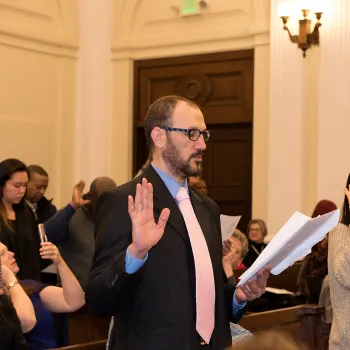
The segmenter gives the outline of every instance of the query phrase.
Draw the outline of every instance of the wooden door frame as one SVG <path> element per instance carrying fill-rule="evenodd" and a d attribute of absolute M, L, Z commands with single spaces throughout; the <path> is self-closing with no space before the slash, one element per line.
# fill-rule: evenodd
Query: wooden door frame
<path fill-rule="evenodd" d="M 239 59 L 247 59 L 249 58 L 254 60 L 254 49 L 247 49 L 245 50 L 233 51 L 191 55 L 172 57 L 159 58 L 142 60 L 134 60 L 133 63 L 134 67 L 133 92 L 133 107 L 132 146 L 132 170 L 134 175 L 138 171 L 136 162 L 137 146 L 137 127 L 140 127 L 137 122 L 139 113 L 139 104 L 138 106 L 139 96 L 138 82 L 139 80 L 139 70 L 143 68 L 151 67 L 155 66 L 182 65 L 201 62 L 209 62 Z M 254 110 L 252 116 L 252 128 L 254 128 Z M 253 110 L 254 108 L 254 97 L 253 99 Z"/>

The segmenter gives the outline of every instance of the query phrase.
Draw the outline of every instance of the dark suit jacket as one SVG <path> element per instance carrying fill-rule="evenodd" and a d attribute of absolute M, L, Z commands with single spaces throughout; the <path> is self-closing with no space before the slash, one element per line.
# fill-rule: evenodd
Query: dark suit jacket
<path fill-rule="evenodd" d="M 42 260 L 39 255 L 40 241 L 39 235 L 34 215 L 30 208 L 25 203 L 16 207 L 15 206 L 16 220 L 12 222 L 12 231 L 0 220 L 0 241 L 7 246 L 8 250 L 14 253 L 20 270 L 18 274 L 18 279 L 31 279 L 39 281 L 41 280 L 40 270 Z"/>
<path fill-rule="evenodd" d="M 52 200 L 53 199 L 49 200 L 45 197 L 43 197 L 38 201 L 36 211 L 37 220 L 39 223 L 43 223 L 48 220 L 56 214 L 57 210 L 56 206 L 52 204 Z"/>
<path fill-rule="evenodd" d="M 196 328 L 195 274 L 193 256 L 186 226 L 178 206 L 163 182 L 151 165 L 141 174 L 154 186 L 154 216 L 157 221 L 162 208 L 170 208 L 170 217 L 161 240 L 149 253 L 147 263 L 135 273 L 130 275 L 125 272 L 125 258 L 126 250 L 132 239 L 132 226 L 127 210 L 127 196 L 135 194 L 136 184 L 141 181 L 141 176 L 114 190 L 103 193 L 100 197 L 95 210 L 95 224 L 96 248 L 92 267 L 86 292 L 86 301 L 89 309 L 94 315 L 109 316 L 115 315 L 114 340 L 113 349 L 134 350 L 192 350 L 201 349 L 199 337 Z M 231 344 L 229 321 L 237 321 L 242 315 L 243 311 L 238 315 L 232 315 L 232 305 L 234 286 L 227 285 L 222 265 L 222 249 L 219 210 L 217 205 L 211 199 L 190 189 L 191 201 L 207 242 L 213 265 L 216 293 L 215 318 L 215 328 L 211 339 L 212 349 L 219 350 Z"/>

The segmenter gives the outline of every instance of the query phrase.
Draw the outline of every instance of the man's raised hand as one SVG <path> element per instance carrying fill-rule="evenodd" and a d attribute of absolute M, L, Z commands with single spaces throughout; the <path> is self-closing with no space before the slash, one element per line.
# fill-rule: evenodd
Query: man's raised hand
<path fill-rule="evenodd" d="M 129 246 L 129 252 L 134 258 L 143 259 L 149 250 L 159 242 L 164 233 L 164 229 L 170 214 L 170 210 L 166 208 L 162 210 L 157 224 L 155 221 L 153 211 L 153 187 L 151 183 L 148 183 L 147 179 L 143 178 L 142 181 L 142 185 L 137 183 L 135 199 L 131 196 L 128 197 L 128 210 L 132 223 L 132 242 Z"/>

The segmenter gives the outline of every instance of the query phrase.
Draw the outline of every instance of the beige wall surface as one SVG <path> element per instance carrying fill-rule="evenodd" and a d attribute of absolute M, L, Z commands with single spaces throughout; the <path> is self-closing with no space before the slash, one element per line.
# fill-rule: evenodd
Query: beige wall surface
<path fill-rule="evenodd" d="M 97 176 L 113 175 L 110 170 L 115 159 L 111 158 L 112 147 L 111 143 L 113 132 L 111 128 L 112 116 L 112 104 L 115 97 L 112 85 L 111 43 L 113 15 L 113 0 L 78 0 L 78 5 L 79 51 L 79 56 L 77 64 L 77 83 L 76 90 L 77 94 L 76 135 L 76 146 L 77 154 L 75 168 L 75 177 L 85 179 L 88 185 Z"/>
<path fill-rule="evenodd" d="M 310 215 L 317 200 L 327 198 L 341 205 L 343 185 L 350 168 L 347 155 L 350 126 L 349 108 L 350 74 L 347 58 L 350 54 L 349 29 L 350 4 L 345 0 L 335 0 L 329 3 L 322 21 L 320 47 L 309 50 L 306 58 L 288 39 L 277 12 L 282 0 L 207 0 L 208 6 L 195 16 L 180 16 L 181 0 L 37 0 L 0 0 L 0 129 L 0 158 L 17 157 L 28 163 L 40 163 L 51 173 L 50 194 L 60 206 L 69 199 L 72 184 L 79 178 L 85 178 L 89 184 L 94 177 L 100 175 L 111 175 L 118 184 L 131 180 L 133 97 L 133 60 L 248 49 L 255 48 L 254 75 L 253 196 L 252 216 L 266 220 L 272 236 L 296 209 Z M 296 29 L 297 17 L 291 17 L 291 27 Z M 299 1 L 288 0 L 294 7 Z"/>
<path fill-rule="evenodd" d="M 55 198 L 55 203 L 60 205 L 69 200 L 73 181 L 75 127 L 74 123 L 75 115 L 75 65 L 78 40 L 76 25 L 76 6 L 75 1 L 63 0 L 56 1 L 36 0 L 27 1 L 23 0 L 0 0 L 0 128 L 1 132 L 0 145 L 0 160 L 11 157 L 20 159 L 28 164 L 35 163 L 42 165 L 51 174 L 51 182 L 48 195 Z"/>
<path fill-rule="evenodd" d="M 350 164 L 346 155 L 348 148 L 348 136 L 350 132 L 349 100 L 350 92 L 350 69 L 348 63 L 350 44 L 348 33 L 350 29 L 350 3 L 346 0 L 322 1 L 314 2 L 314 5 L 321 6 L 324 13 L 321 21 L 323 25 L 320 29 L 320 46 L 307 50 L 307 57 L 303 59 L 301 50 L 297 49 L 295 44 L 290 43 L 286 32 L 282 30 L 282 23 L 277 14 L 281 4 L 289 3 L 293 11 L 289 21 L 295 35 L 297 31 L 297 24 L 300 17 L 300 2 L 292 0 L 271 0 L 270 41 L 270 113 L 268 174 L 269 178 L 268 213 L 267 220 L 271 237 L 296 210 L 310 216 L 316 204 L 321 199 L 333 200 L 340 208 L 344 197 L 343 187 L 350 170 Z"/>

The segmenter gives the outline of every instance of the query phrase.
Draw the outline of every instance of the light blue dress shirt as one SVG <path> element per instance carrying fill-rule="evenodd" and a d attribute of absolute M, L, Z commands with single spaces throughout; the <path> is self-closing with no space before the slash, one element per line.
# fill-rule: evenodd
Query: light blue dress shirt
<path fill-rule="evenodd" d="M 188 189 L 187 180 L 181 185 L 173 178 L 160 169 L 155 166 L 153 162 L 151 164 L 163 181 L 174 199 L 176 201 L 175 197 L 182 186 Z M 148 257 L 148 253 L 143 259 L 138 259 L 130 255 L 128 248 L 126 252 L 125 263 L 125 269 L 128 274 L 134 273 L 143 266 L 146 261 Z M 247 303 L 238 304 L 235 299 L 235 293 L 233 299 L 233 313 L 236 313 L 238 310 L 243 308 Z"/>

